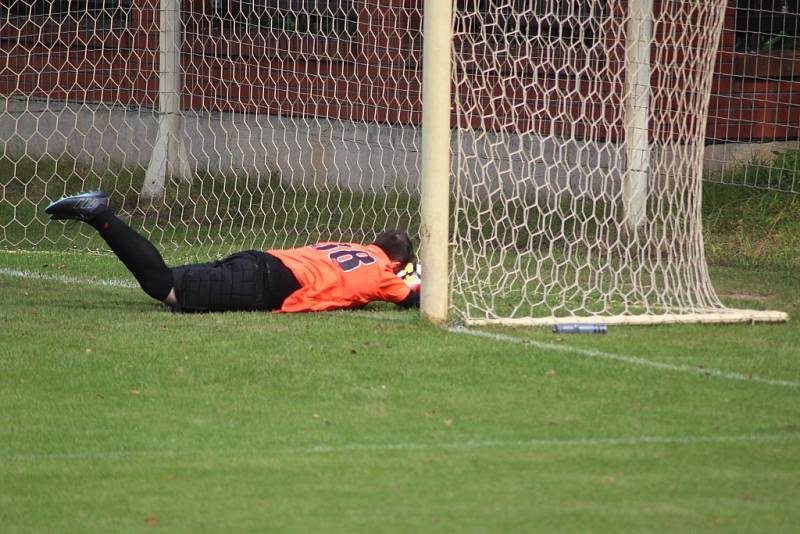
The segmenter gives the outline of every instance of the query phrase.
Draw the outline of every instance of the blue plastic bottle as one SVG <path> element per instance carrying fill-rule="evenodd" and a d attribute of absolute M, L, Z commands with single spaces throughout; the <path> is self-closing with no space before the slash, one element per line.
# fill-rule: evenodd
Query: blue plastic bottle
<path fill-rule="evenodd" d="M 600 323 L 563 323 L 553 325 L 552 329 L 553 333 L 566 334 L 607 334 L 607 325 Z"/>

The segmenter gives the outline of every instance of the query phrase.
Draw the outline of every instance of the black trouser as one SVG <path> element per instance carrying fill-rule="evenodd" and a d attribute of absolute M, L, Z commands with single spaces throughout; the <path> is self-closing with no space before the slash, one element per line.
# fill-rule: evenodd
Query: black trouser
<path fill-rule="evenodd" d="M 207 263 L 186 265 L 172 268 L 173 284 L 176 295 L 177 303 L 172 311 L 188 313 L 234 311 L 275 310 L 280 308 L 285 298 L 300 287 L 294 275 L 276 257 L 263 252 L 251 250 L 237 253 L 221 260 Z"/>
<path fill-rule="evenodd" d="M 278 310 L 287 296 L 300 287 L 292 272 L 275 257 L 260 251 L 247 251 L 238 253 L 220 261 L 169 268 L 154 245 L 114 215 L 113 210 L 107 209 L 88 221 L 97 230 L 113 251 L 133 275 L 147 294 L 156 300 L 164 301 L 174 288 L 178 304 L 173 307 L 173 311 L 196 312 L 248 310 Z"/>

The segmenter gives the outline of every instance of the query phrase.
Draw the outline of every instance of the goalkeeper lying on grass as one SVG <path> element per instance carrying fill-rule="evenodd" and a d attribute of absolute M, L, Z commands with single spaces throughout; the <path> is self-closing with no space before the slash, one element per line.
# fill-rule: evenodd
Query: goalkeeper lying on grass
<path fill-rule="evenodd" d="M 419 287 L 412 289 L 397 275 L 414 258 L 412 241 L 406 232 L 390 229 L 378 235 L 373 243 L 366 245 L 332 242 L 285 250 L 245 251 L 234 254 L 220 261 L 168 268 L 155 246 L 116 217 L 104 192 L 95 191 L 66 197 L 49 205 L 45 210 L 52 220 L 77 220 L 86 222 L 95 228 L 149 296 L 161 301 L 177 312 L 245 311 L 258 310 L 288 312 L 320 311 L 360 307 L 377 300 L 392 302 L 404 307 L 419 306 Z"/>

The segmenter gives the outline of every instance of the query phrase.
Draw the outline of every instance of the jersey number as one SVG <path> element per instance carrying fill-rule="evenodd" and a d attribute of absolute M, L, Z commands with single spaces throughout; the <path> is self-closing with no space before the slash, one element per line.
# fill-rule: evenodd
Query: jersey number
<path fill-rule="evenodd" d="M 351 245 L 346 243 L 336 244 L 318 245 L 313 248 L 322 251 L 331 250 L 328 256 L 331 260 L 336 263 L 346 272 L 353 271 L 361 266 L 374 263 L 375 259 L 366 251 L 349 249 Z"/>

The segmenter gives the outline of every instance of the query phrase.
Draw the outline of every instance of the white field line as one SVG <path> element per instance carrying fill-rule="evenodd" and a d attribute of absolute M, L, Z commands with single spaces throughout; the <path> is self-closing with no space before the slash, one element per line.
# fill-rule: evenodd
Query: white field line
<path fill-rule="evenodd" d="M 550 351 L 576 354 L 587 357 L 609 360 L 631 365 L 643 366 L 667 371 L 688 373 L 732 380 L 796 388 L 800 388 L 800 382 L 765 378 L 754 375 L 732 372 L 711 368 L 672 364 L 655 361 L 639 357 L 611 353 L 602 351 L 552 343 L 471 329 L 461 326 L 453 326 L 448 329 L 450 332 L 528 346 Z"/>
<path fill-rule="evenodd" d="M 69 256 L 75 256 L 79 255 L 81 256 L 92 255 L 96 256 L 105 255 L 109 255 L 112 253 L 106 252 L 101 252 L 93 250 L 61 250 L 57 251 L 47 250 L 8 249 L 0 249 L 0 253 L 5 254 L 34 255 L 45 255 L 49 256 L 56 255 L 60 256 L 64 255 Z"/>
<path fill-rule="evenodd" d="M 570 353 L 588 357 L 610 360 L 632 365 L 644 366 L 674 372 L 682 372 L 733 380 L 796 388 L 800 388 L 800 382 L 765 378 L 753 375 L 724 371 L 712 368 L 703 368 L 665 363 L 634 356 L 623 355 L 571 346 L 538 341 L 529 339 L 471 329 L 461 326 L 453 326 L 448 329 L 450 332 L 491 339 L 498 341 L 530 346 L 545 350 L 564 353 Z M 81 284 L 116 287 L 137 288 L 137 284 L 129 281 L 110 279 L 92 279 L 82 278 L 65 275 L 55 275 L 10 269 L 0 267 L 0 275 L 29 279 L 55 281 L 68 284 Z"/>
<path fill-rule="evenodd" d="M 67 275 L 51 274 L 11 269 L 0 267 L 0 275 L 5 276 L 35 280 L 55 281 L 67 284 L 104 286 L 111 287 L 138 288 L 138 284 L 127 280 L 82 278 Z"/>
<path fill-rule="evenodd" d="M 419 451 L 465 451 L 487 449 L 559 449 L 589 447 L 613 447 L 661 445 L 690 446 L 704 444 L 740 444 L 774 442 L 790 442 L 800 440 L 800 432 L 781 434 L 757 434 L 702 436 L 681 435 L 677 436 L 643 436 L 590 438 L 507 440 L 471 440 L 455 442 L 431 443 L 400 442 L 394 443 L 348 443 L 337 445 L 322 444 L 309 446 L 293 447 L 225 449 L 216 450 L 176 449 L 56 452 L 28 453 L 0 453 L 0 460 L 8 461 L 38 459 L 83 459 L 90 460 L 147 457 L 182 457 L 193 456 L 210 457 L 233 456 L 263 456 L 293 454 L 344 454 L 356 452 Z"/>

